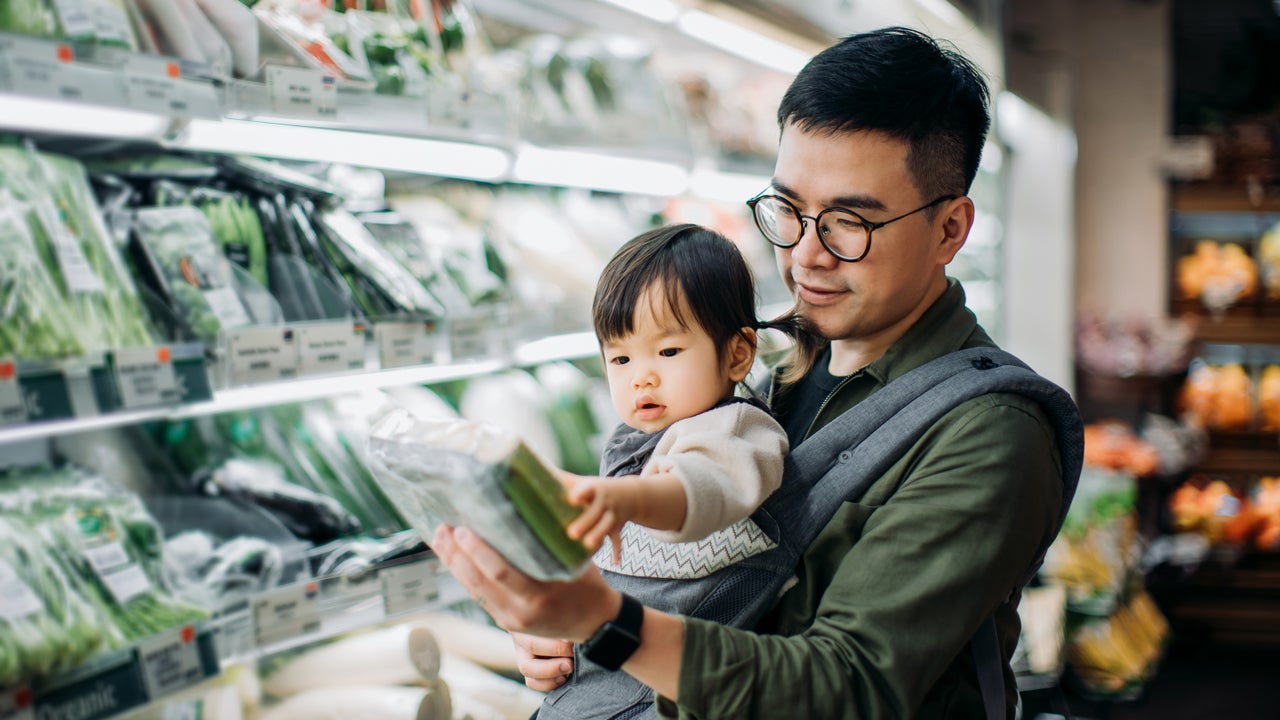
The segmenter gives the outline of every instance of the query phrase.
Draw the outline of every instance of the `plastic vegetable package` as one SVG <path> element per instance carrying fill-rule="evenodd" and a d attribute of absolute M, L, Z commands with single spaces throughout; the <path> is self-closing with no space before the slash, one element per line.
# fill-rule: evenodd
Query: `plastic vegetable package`
<path fill-rule="evenodd" d="M 136 214 L 135 229 L 142 254 L 154 282 L 173 304 L 184 325 L 196 337 L 208 345 L 216 345 L 219 331 L 251 325 L 252 320 L 234 285 L 234 279 L 229 262 L 219 250 L 206 217 L 194 207 L 145 208 Z"/>
<path fill-rule="evenodd" d="M 0 190 L 0 355 L 25 359 L 50 359 L 76 355 L 84 352 L 75 334 L 75 322 L 70 316 L 70 311 L 42 262 L 27 223 L 27 205 L 19 202 L 6 190 Z"/>
<path fill-rule="evenodd" d="M 370 450 L 375 462 L 376 479 L 408 522 L 428 541 L 439 524 L 469 527 L 523 572 L 538 579 L 568 579 L 577 575 L 588 563 L 591 553 L 582 543 L 569 538 L 564 530 L 580 511 L 568 503 L 562 487 L 543 463 L 513 434 L 490 425 L 455 419 L 422 419 L 398 408 L 379 421 L 370 434 Z"/>

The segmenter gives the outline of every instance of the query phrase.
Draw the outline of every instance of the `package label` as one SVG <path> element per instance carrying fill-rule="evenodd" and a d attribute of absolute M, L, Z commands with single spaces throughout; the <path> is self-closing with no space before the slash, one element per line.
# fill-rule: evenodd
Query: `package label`
<path fill-rule="evenodd" d="M 298 117 L 332 120 L 337 117 L 337 86 L 335 78 L 310 69 L 279 66 L 267 66 L 266 71 L 267 88 L 273 110 L 278 113 Z"/>
<path fill-rule="evenodd" d="M 439 326 L 433 322 L 386 322 L 375 325 L 375 335 L 382 367 L 387 369 L 392 368 L 432 364 L 436 361 L 440 340 Z"/>
<path fill-rule="evenodd" d="M 295 330 L 286 326 L 267 326 L 237 329 L 227 332 L 231 366 L 231 377 L 233 384 L 245 384 L 291 378 L 297 375 L 299 364 L 299 356 Z"/>
<path fill-rule="evenodd" d="M 0 358 L 0 425 L 25 422 L 27 418 L 27 413 L 21 388 L 18 382 L 16 361 L 11 358 Z"/>
<path fill-rule="evenodd" d="M 11 565 L 5 559 L 0 559 L 0 619 L 12 622 L 43 611 L 45 609 L 40 599 L 18 575 Z"/>
<path fill-rule="evenodd" d="M 300 366 L 301 374 L 321 374 L 363 369 L 365 357 L 364 325 L 343 322 L 301 325 L 298 329 Z"/>
<path fill-rule="evenodd" d="M 137 644 L 136 652 L 142 671 L 144 683 L 151 698 L 159 698 L 186 688 L 203 680 L 206 674 L 200 653 L 194 626 L 186 625 L 144 639 Z"/>
<path fill-rule="evenodd" d="M 263 594 L 253 601 L 253 613 L 255 641 L 261 647 L 307 634 L 319 631 L 321 625 L 319 607 L 319 585 L 315 581 L 290 586 Z"/>
<path fill-rule="evenodd" d="M 122 406 L 126 408 L 135 408 L 178 403 L 181 399 L 181 393 L 179 388 L 170 350 L 167 346 L 139 348 L 124 348 L 114 352 L 114 363 L 116 378 Z"/>
<path fill-rule="evenodd" d="M 409 563 L 380 569 L 378 574 L 382 584 L 382 592 L 385 612 L 389 616 L 420 610 L 439 599 L 439 561 L 432 559 L 426 561 Z"/>

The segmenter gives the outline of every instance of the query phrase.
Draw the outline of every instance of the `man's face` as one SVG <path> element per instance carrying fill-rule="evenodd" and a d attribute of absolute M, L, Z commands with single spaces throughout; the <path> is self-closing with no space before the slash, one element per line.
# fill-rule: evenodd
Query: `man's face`
<path fill-rule="evenodd" d="M 813 222 L 808 220 L 803 238 L 792 248 L 775 248 L 780 274 L 797 300 L 800 313 L 820 335 L 832 341 L 875 342 L 879 339 L 895 340 L 946 287 L 942 269 L 960 247 L 945 240 L 945 211 L 934 218 L 926 211 L 899 220 L 872 232 L 870 250 L 859 263 L 842 262 L 827 251 L 818 240 Z M 935 199 L 921 196 L 907 168 L 908 143 L 875 131 L 861 131 L 846 133 L 806 132 L 790 124 L 783 129 L 775 170 L 773 192 L 791 201 L 803 215 L 812 216 L 833 205 L 852 210 L 871 222 L 881 222 L 915 209 Z"/>

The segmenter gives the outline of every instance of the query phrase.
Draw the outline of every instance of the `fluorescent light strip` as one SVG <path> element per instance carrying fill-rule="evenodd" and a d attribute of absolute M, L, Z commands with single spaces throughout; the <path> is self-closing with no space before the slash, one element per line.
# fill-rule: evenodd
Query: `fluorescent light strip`
<path fill-rule="evenodd" d="M 557 150 L 525 145 L 518 151 L 511 180 L 522 183 L 574 187 L 605 191 L 663 196 L 674 196 L 684 193 L 689 184 L 689 173 L 684 168 L 672 163 L 568 150 Z"/>
<path fill-rule="evenodd" d="M 516 349 L 513 360 L 517 366 L 535 365 L 558 360 L 589 358 L 598 355 L 600 347 L 594 332 L 583 332 L 548 337 L 527 343 Z"/>
<path fill-rule="evenodd" d="M 729 203 L 743 203 L 769 187 L 771 180 L 769 176 L 704 170 L 696 170 L 691 177 L 689 188 L 690 193 L 699 198 Z"/>
<path fill-rule="evenodd" d="M 134 139 L 157 139 L 165 133 L 170 121 L 167 117 L 130 110 L 105 108 L 92 105 L 3 94 L 0 98 L 0 127 L 27 132 Z"/>
<path fill-rule="evenodd" d="M 810 59 L 809 55 L 794 47 L 729 21 L 699 10 L 686 10 L 676 21 L 676 27 L 684 34 L 753 62 L 790 74 L 797 74 Z"/>
<path fill-rule="evenodd" d="M 228 119 L 220 121 L 193 120 L 173 145 L 182 149 L 267 156 L 281 158 L 339 163 L 382 169 L 486 181 L 498 181 L 507 176 L 511 163 L 508 153 L 496 147 L 428 139 Z"/>
<path fill-rule="evenodd" d="M 604 0 L 606 3 L 648 18 L 660 23 L 669 24 L 675 21 L 680 14 L 681 6 L 671 0 Z"/>

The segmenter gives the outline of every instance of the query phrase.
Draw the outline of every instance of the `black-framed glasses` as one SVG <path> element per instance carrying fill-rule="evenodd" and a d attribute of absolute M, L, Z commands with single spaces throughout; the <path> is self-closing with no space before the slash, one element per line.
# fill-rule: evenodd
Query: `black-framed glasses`
<path fill-rule="evenodd" d="M 857 262 L 863 259 L 870 250 L 873 231 L 946 201 L 956 199 L 958 195 L 944 195 L 914 210 L 881 222 L 871 222 L 854 211 L 840 207 L 827 207 L 814 216 L 805 216 L 789 201 L 781 196 L 763 193 L 747 201 L 747 205 L 751 208 L 756 225 L 769 242 L 780 248 L 791 248 L 799 243 L 806 229 L 806 222 L 813 221 L 817 230 L 817 237 L 825 249 L 843 262 Z"/>

